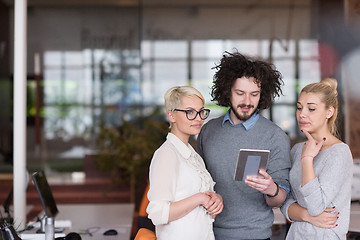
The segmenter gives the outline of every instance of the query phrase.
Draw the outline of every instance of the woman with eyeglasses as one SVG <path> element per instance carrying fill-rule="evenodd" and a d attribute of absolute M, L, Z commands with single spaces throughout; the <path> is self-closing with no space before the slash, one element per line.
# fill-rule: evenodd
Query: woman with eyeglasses
<path fill-rule="evenodd" d="M 213 228 L 212 224 L 216 215 L 222 212 L 223 206 L 222 197 L 214 192 L 214 181 L 206 169 L 202 158 L 200 157 L 189 143 L 190 136 L 198 134 L 200 131 L 205 119 L 209 116 L 210 110 L 204 108 L 204 99 L 201 93 L 193 87 L 187 86 L 177 86 L 168 90 L 165 95 L 165 106 L 170 124 L 170 131 L 167 136 L 167 140 L 155 152 L 151 162 L 149 174 L 150 184 L 150 188 L 148 194 L 149 204 L 147 208 L 148 216 L 152 221 L 156 227 L 156 234 L 157 240 L 214 240 Z"/>

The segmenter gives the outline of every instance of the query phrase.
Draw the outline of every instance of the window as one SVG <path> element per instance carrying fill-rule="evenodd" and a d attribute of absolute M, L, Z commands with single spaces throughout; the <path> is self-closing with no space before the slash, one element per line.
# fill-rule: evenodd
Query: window
<path fill-rule="evenodd" d="M 207 105 L 212 109 L 210 119 L 224 114 L 226 110 L 215 105 L 211 100 L 211 89 L 213 77 L 215 71 L 213 68 L 219 61 L 225 50 L 231 52 L 235 49 L 244 54 L 254 56 L 259 56 L 264 59 L 272 59 L 272 61 L 283 76 L 284 86 L 282 87 L 283 95 L 276 99 L 272 107 L 268 110 L 263 111 L 262 114 L 273 121 L 292 137 L 290 138 L 295 138 L 299 136 L 295 114 L 297 97 L 300 90 L 308 83 L 320 80 L 320 73 L 318 53 L 316 40 L 301 40 L 297 41 L 293 40 L 274 41 L 264 40 L 194 40 L 189 42 L 176 40 L 178 41 L 143 41 L 142 46 L 143 68 L 142 66 L 143 78 L 143 98 L 145 102 L 163 106 L 163 96 L 166 90 L 175 85 L 190 85 L 198 89 L 204 95 Z"/>

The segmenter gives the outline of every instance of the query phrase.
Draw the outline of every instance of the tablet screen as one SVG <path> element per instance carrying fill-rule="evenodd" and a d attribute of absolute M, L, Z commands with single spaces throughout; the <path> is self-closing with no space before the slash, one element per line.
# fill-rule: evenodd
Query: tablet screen
<path fill-rule="evenodd" d="M 258 172 L 261 168 L 266 170 L 268 160 L 270 151 L 269 150 L 247 149 L 240 149 L 239 152 L 236 167 L 235 169 L 234 180 L 240 181 L 244 181 L 247 176 L 254 176 L 258 175 Z"/>

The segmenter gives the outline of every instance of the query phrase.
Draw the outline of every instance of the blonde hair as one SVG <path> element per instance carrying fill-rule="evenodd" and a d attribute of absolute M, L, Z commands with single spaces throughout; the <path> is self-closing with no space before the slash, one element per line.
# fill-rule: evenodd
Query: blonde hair
<path fill-rule="evenodd" d="M 205 104 L 205 100 L 202 94 L 196 89 L 190 86 L 176 86 L 171 88 L 164 94 L 165 106 L 166 112 L 170 111 L 174 111 L 177 108 L 181 106 L 181 101 L 183 97 L 194 96 L 199 98 L 202 100 L 203 104 Z M 172 125 L 170 122 L 170 127 L 171 129 Z"/>
<path fill-rule="evenodd" d="M 320 99 L 325 105 L 326 109 L 329 109 L 331 105 L 334 109 L 334 112 L 332 116 L 328 119 L 328 126 L 329 130 L 333 135 L 338 136 L 338 133 L 336 125 L 336 121 L 338 113 L 338 100 L 337 95 L 338 97 L 337 86 L 337 80 L 333 78 L 326 78 L 319 82 L 310 84 L 304 87 L 301 92 L 320 94 Z"/>

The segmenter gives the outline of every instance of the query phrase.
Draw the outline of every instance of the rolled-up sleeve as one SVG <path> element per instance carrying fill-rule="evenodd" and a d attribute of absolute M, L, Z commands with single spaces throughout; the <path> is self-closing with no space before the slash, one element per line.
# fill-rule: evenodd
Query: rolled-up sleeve
<path fill-rule="evenodd" d="M 176 153 L 169 148 L 159 148 L 154 154 L 153 158 L 151 162 L 149 174 L 150 186 L 148 193 L 149 203 L 147 209 L 148 216 L 152 221 L 154 225 L 168 224 L 168 222 L 170 207 L 170 203 L 174 201 L 175 197 L 176 188 L 176 184 L 178 176 L 179 166 L 176 155 Z"/>

